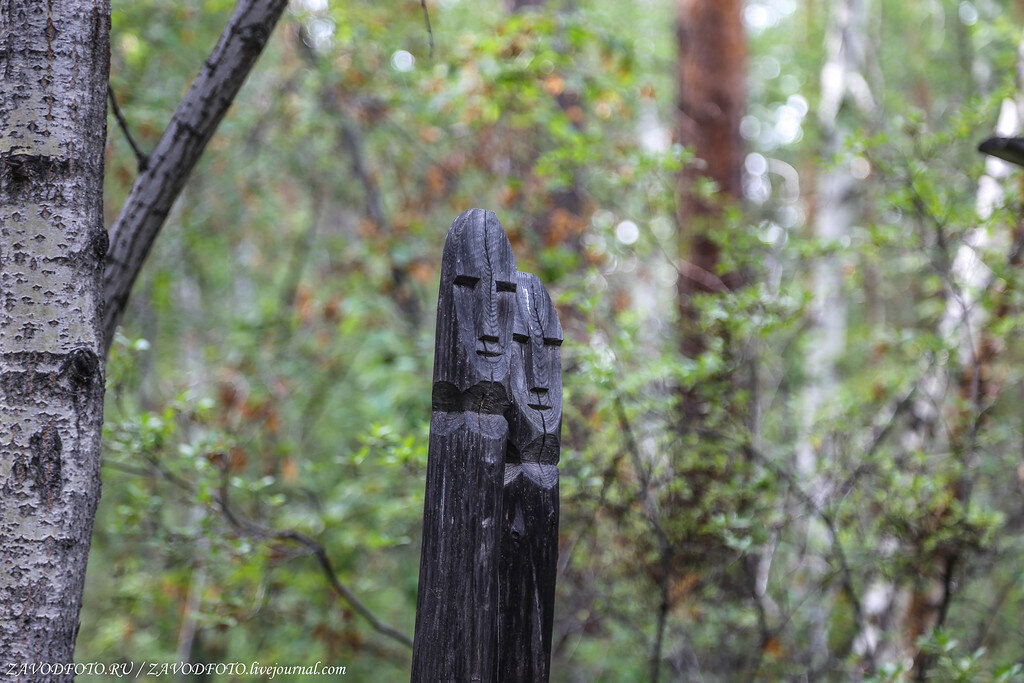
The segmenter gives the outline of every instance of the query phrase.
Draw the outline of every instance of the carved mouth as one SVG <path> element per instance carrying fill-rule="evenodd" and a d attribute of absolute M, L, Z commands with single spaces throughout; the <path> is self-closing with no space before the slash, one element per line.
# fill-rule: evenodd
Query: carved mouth
<path fill-rule="evenodd" d="M 479 350 L 479 349 L 475 351 L 478 355 L 489 358 L 499 357 L 503 354 L 499 351 Z"/>
<path fill-rule="evenodd" d="M 538 403 L 527 403 L 528 407 L 535 410 L 541 411 L 550 410 L 551 406 Z"/>

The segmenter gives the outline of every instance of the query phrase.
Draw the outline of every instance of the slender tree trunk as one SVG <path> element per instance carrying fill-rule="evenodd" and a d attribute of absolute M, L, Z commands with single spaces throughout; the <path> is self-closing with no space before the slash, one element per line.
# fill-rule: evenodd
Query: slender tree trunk
<path fill-rule="evenodd" d="M 709 464 L 723 461 L 718 456 L 734 448 L 741 435 L 730 444 L 714 435 L 720 432 L 714 413 L 735 415 L 737 423 L 749 426 L 752 414 L 739 389 L 753 389 L 753 363 L 744 363 L 740 373 L 732 366 L 744 353 L 725 327 L 705 329 L 699 324 L 700 314 L 693 297 L 706 293 L 724 294 L 743 285 L 744 277 L 738 273 L 720 274 L 720 244 L 725 240 L 726 210 L 742 200 L 742 169 L 745 153 L 739 129 L 746 106 L 746 39 L 741 17 L 743 0 L 677 0 L 677 75 L 676 140 L 694 152 L 696 159 L 680 176 L 677 209 L 679 252 L 678 298 L 682 353 L 692 358 L 718 345 L 729 369 L 702 386 L 681 388 L 679 432 L 686 440 L 703 427 L 699 441 L 688 445 L 714 455 L 698 459 L 703 465 L 672 473 L 686 478 L 693 493 L 684 504 L 703 510 L 709 507 L 707 495 L 721 480 L 738 474 L 733 463 L 744 456 L 726 458 L 727 465 Z M 709 553 L 697 555 L 680 549 L 691 545 L 691 538 L 669 536 L 657 525 L 662 574 L 659 578 L 660 601 L 650 668 L 652 680 L 659 680 L 663 640 L 670 631 L 673 574 L 681 566 L 704 573 L 714 561 L 706 558 L 735 555 L 723 545 L 703 542 Z M 722 592 L 741 602 L 761 598 L 745 570 L 756 557 L 749 554 L 733 564 L 742 575 L 735 582 L 722 579 Z M 739 663 L 747 653 L 738 660 L 721 660 L 737 676 Z M 709 195 L 701 189 L 711 180 L 717 191 Z M 709 573 L 721 577 L 718 567 Z"/>
<path fill-rule="evenodd" d="M 824 143 L 822 159 L 829 159 L 841 151 L 850 133 L 843 115 L 851 106 L 863 116 L 870 117 L 874 104 L 865 79 L 867 41 L 866 34 L 867 0 L 843 0 L 832 5 L 833 14 L 826 40 L 827 57 L 821 72 L 821 97 L 819 123 Z M 819 258 L 814 268 L 813 281 L 814 290 L 813 309 L 815 328 L 807 363 L 808 387 L 804 397 L 805 414 L 809 420 L 804 431 L 809 431 L 814 417 L 822 408 L 827 398 L 835 395 L 838 380 L 836 366 L 845 346 L 847 304 L 843 292 L 842 264 L 836 255 L 830 253 Z M 814 228 L 817 239 L 825 245 L 833 244 L 847 236 L 860 215 L 861 194 L 849 158 L 821 175 L 815 213 Z M 812 475 L 817 466 L 817 456 L 806 435 L 798 449 L 797 471 L 804 476 Z"/>
<path fill-rule="evenodd" d="M 103 406 L 102 265 L 108 242 L 102 219 L 103 158 L 106 129 L 110 6 L 108 0 L 7 0 L 0 9 L 0 219 L 0 443 L 0 663 L 70 663 L 72 659 L 93 520 L 100 493 L 100 444 Z M 72 676 L 19 672 L 19 680 L 70 680 Z"/>
<path fill-rule="evenodd" d="M 693 294 L 733 288 L 741 283 L 738 275 L 717 277 L 720 250 L 713 232 L 719 228 L 724 206 L 741 200 L 744 150 L 739 129 L 746 105 L 745 65 L 746 59 L 745 36 L 741 18 L 742 0 L 679 0 L 677 20 L 678 62 L 677 136 L 680 143 L 694 150 L 698 162 L 685 171 L 681 182 L 678 214 L 681 256 L 685 263 L 679 282 L 680 303 L 685 319 L 694 316 L 690 301 Z M 711 199 L 698 194 L 700 177 L 713 180 L 719 192 Z M 698 353 L 702 345 L 698 339 L 687 339 L 684 350 L 690 355 Z"/>
<path fill-rule="evenodd" d="M 813 268 L 813 324 L 807 362 L 807 385 L 803 397 L 804 422 L 796 456 L 796 473 L 808 491 L 815 491 L 816 502 L 823 503 L 828 494 L 817 475 L 819 465 L 832 459 L 834 444 L 829 438 L 813 439 L 816 422 L 829 399 L 836 395 L 839 383 L 837 364 L 845 348 L 847 305 L 843 285 L 842 262 L 836 253 L 828 252 L 819 257 Z M 868 0 L 841 0 L 831 4 L 831 15 L 825 43 L 826 57 L 820 76 L 821 97 L 818 117 L 823 143 L 822 159 L 829 159 L 841 152 L 849 136 L 851 115 L 870 119 L 874 109 L 874 101 L 867 84 L 867 30 Z M 815 236 L 823 246 L 833 245 L 848 235 L 861 214 L 862 195 L 850 159 L 846 158 L 840 163 L 821 172 L 814 215 Z M 810 631 L 807 648 L 815 666 L 824 664 L 828 657 L 827 632 L 828 600 L 810 600 Z M 806 521 L 807 546 L 813 555 L 827 554 L 828 532 L 819 521 L 812 518 Z M 803 564 L 811 575 L 807 583 L 811 591 L 820 591 L 828 567 L 813 561 Z"/>
<path fill-rule="evenodd" d="M 682 350 L 687 357 L 697 357 L 707 346 L 707 341 L 698 330 L 699 313 L 694 305 L 694 297 L 702 293 L 727 292 L 740 286 L 744 280 L 740 273 L 719 274 L 721 236 L 714 233 L 723 229 L 725 209 L 742 199 L 742 172 L 744 149 L 739 129 L 746 104 L 746 41 L 741 16 L 742 0 L 677 0 L 677 141 L 694 151 L 696 161 L 681 174 L 677 207 L 679 250 L 678 304 L 681 316 Z M 686 430 L 702 412 L 701 399 L 696 390 L 686 390 L 681 396 L 681 426 Z M 711 180 L 717 190 L 711 197 L 701 191 L 702 180 Z M 722 351 L 728 355 L 734 351 L 726 344 Z"/>

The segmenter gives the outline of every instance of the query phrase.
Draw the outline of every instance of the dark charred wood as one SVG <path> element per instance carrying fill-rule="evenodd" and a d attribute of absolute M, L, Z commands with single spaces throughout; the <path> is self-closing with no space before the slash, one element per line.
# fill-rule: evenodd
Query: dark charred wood
<path fill-rule="evenodd" d="M 544 681 L 548 680 L 558 546 L 558 469 L 562 408 L 561 357 L 562 329 L 548 293 L 537 276 L 516 272 L 514 254 L 494 213 L 474 209 L 458 216 L 448 233 L 443 256 L 438 311 L 423 538 L 412 674 L 412 681 Z"/>
<path fill-rule="evenodd" d="M 509 372 L 517 270 L 511 247 L 494 213 L 474 208 L 456 218 L 446 238 L 442 264 L 436 334 L 433 401 L 412 674 L 412 681 L 495 680 L 497 668 L 497 616 L 502 502 L 508 425 L 504 415 L 511 403 Z"/>
<path fill-rule="evenodd" d="M 547 681 L 549 676 L 554 597 L 558 550 L 558 470 L 562 409 L 562 389 L 560 348 L 563 336 L 557 313 L 545 288 L 534 274 L 518 273 L 517 305 L 513 331 L 511 370 L 512 406 L 509 412 L 509 439 L 505 466 L 500 570 L 499 643 L 498 681 Z"/>
<path fill-rule="evenodd" d="M 498 681 L 547 681 L 549 676 L 555 585 L 558 551 L 558 517 L 559 511 L 558 468 L 553 465 L 526 462 L 522 463 L 506 463 L 501 544 L 498 640 Z"/>
<path fill-rule="evenodd" d="M 1024 138 L 1016 137 L 992 137 L 985 140 L 979 145 L 978 149 L 982 154 L 990 155 L 1019 166 L 1024 166 Z"/>
<path fill-rule="evenodd" d="M 561 346 L 563 334 L 558 316 L 546 289 L 537 276 L 529 273 L 518 273 L 517 305 L 513 328 L 513 346 L 510 379 L 513 402 L 509 415 L 510 439 L 509 450 L 514 460 L 539 462 L 554 465 L 558 463 L 562 414 Z"/>

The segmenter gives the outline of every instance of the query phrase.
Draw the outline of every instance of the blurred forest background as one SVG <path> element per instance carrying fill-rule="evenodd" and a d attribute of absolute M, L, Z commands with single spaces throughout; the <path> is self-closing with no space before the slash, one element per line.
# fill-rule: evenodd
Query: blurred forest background
<path fill-rule="evenodd" d="M 345 665 L 356 681 L 406 679 L 411 651 L 393 631 L 412 637 L 429 420 L 434 318 L 441 248 L 449 222 L 464 208 L 496 210 L 524 270 L 539 274 L 552 292 L 565 329 L 560 553 L 552 670 L 563 681 L 825 679 L 1024 680 L 1024 413 L 1021 176 L 975 151 L 981 139 L 1019 126 L 1023 2 L 1006 0 L 555 0 L 514 3 L 430 0 L 433 49 L 420 2 L 295 0 L 187 185 L 139 281 L 109 359 L 103 478 L 76 656 L 79 661 L 245 661 Z M 231 0 L 114 0 L 111 85 L 141 150 L 150 150 L 228 18 Z M 136 156 L 111 116 L 106 188 L 109 224 L 138 172 Z"/>

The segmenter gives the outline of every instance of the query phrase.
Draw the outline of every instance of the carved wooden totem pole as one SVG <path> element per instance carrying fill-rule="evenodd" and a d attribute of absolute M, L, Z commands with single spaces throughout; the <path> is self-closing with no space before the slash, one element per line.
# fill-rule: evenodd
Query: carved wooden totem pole
<path fill-rule="evenodd" d="M 449 229 L 443 254 L 437 322 L 429 450 L 412 681 L 546 681 L 548 674 L 557 544 L 559 434 L 561 421 L 560 324 L 547 293 L 537 277 L 517 272 L 512 248 L 494 212 L 475 209 L 460 214 Z"/>
<path fill-rule="evenodd" d="M 506 236 L 493 212 L 474 209 L 457 216 L 447 235 L 443 254 L 436 332 L 433 390 L 423 536 L 412 672 L 413 681 L 494 680 L 496 670 L 498 581 L 504 465 L 508 428 L 504 414 L 510 404 L 509 369 L 516 282 L 515 259 Z"/>
<path fill-rule="evenodd" d="M 519 272 L 518 276 L 517 305 L 514 327 L 511 372 L 512 404 L 509 414 L 509 440 L 505 464 L 501 558 L 499 565 L 500 581 L 499 638 L 499 679 L 505 681 L 539 681 L 548 679 L 558 544 L 558 468 L 562 411 L 561 356 L 562 330 L 557 314 L 546 289 L 536 275 Z"/>

